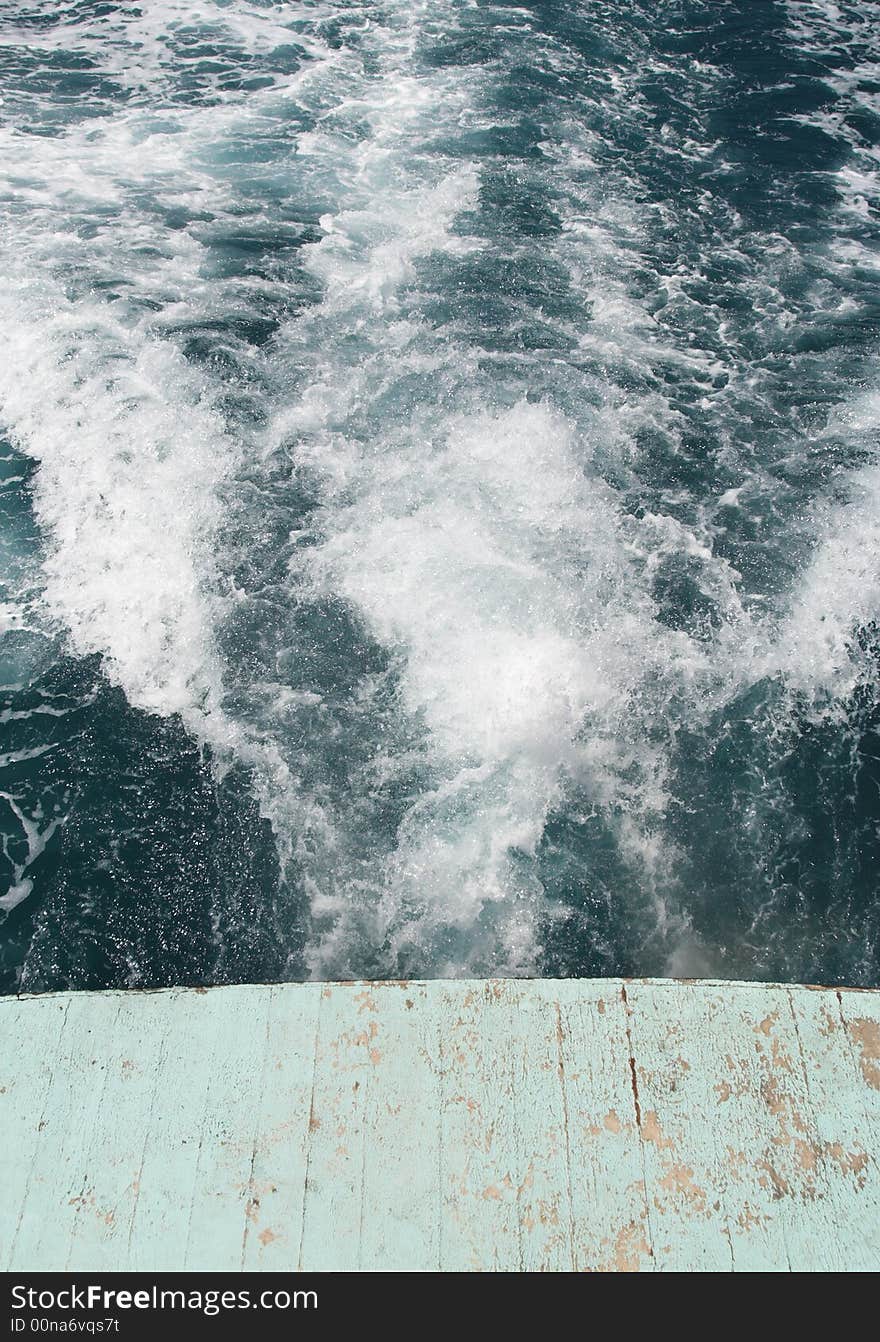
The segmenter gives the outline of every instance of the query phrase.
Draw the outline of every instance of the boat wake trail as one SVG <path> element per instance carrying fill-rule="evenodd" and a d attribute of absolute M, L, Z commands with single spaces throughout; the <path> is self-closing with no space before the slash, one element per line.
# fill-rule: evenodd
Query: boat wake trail
<path fill-rule="evenodd" d="M 672 973 L 876 981 L 880 925 L 870 881 L 877 831 L 876 691 L 880 473 L 877 463 L 878 43 L 856 5 L 725 6 L 592 4 L 349 3 L 195 5 L 164 0 L 139 13 L 125 6 L 29 7 L 0 39 L 11 94 L 4 99 L 0 399 L 11 461 L 5 651 L 12 744 L 7 801 L 9 982 L 28 985 L 285 976 Z M 105 949 L 73 960 L 58 942 L 81 935 L 82 852 L 99 852 L 114 919 L 150 868 L 142 789 L 153 788 L 170 872 L 194 846 L 204 853 L 154 915 L 175 929 L 165 963 L 140 914 Z M 115 751 L 112 815 L 83 782 L 73 742 L 164 732 L 149 756 Z"/>

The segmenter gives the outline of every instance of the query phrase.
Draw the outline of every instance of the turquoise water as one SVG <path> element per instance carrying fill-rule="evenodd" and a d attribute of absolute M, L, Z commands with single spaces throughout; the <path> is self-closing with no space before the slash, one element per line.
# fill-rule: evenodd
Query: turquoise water
<path fill-rule="evenodd" d="M 686 974 L 873 984 L 880 982 L 878 661 L 880 601 L 880 26 L 875 5 L 814 0 L 569 0 L 565 2 L 152 0 L 149 4 L 0 2 L 0 406 L 3 526 L 0 964 L 5 991 L 313 977 L 491 974 Z"/>

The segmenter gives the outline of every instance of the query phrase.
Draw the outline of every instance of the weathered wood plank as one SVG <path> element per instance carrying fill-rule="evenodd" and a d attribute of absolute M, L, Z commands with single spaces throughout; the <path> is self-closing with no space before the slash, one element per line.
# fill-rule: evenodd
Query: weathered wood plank
<path fill-rule="evenodd" d="M 237 1016 L 235 990 L 228 990 L 220 1010 L 212 1009 L 210 993 L 181 992 L 168 999 L 168 1010 L 159 1014 L 154 1007 L 156 996 L 146 998 L 149 1016 L 156 1016 L 155 1027 L 163 1035 L 150 1112 L 142 1122 L 137 1198 L 131 1224 L 130 1265 L 137 1270 L 182 1271 L 188 1254 L 193 1216 L 199 1216 L 199 1154 L 210 1123 L 211 1068 Z M 215 1244 L 217 1266 L 226 1266 L 233 1223 L 241 1244 L 243 1208 L 240 1190 L 224 1190 L 223 1207 L 210 1238 Z M 262 1045 L 263 1023 L 249 1037 L 255 1053 L 257 1038 Z M 150 1020 L 144 1020 L 143 1029 L 150 1029 Z"/>
<path fill-rule="evenodd" d="M 658 1268 L 700 1267 L 719 1270 L 834 1270 L 840 1263 L 842 1242 L 848 1241 L 851 1267 L 880 1262 L 876 1215 L 877 1178 L 864 1145 L 865 1131 L 854 1090 L 852 1063 L 840 1024 L 837 993 L 750 986 L 731 992 L 726 985 L 689 985 L 631 985 L 628 990 L 648 1183 L 653 1204 L 654 1246 Z M 855 1205 L 875 1223 L 875 1233 L 861 1244 L 847 1223 Z"/>
<path fill-rule="evenodd" d="M 146 1028 L 136 994 L 116 994 L 112 1030 L 107 1030 L 104 998 L 87 993 L 72 1001 L 70 1023 L 81 1034 L 84 1028 L 91 1043 L 86 1076 L 96 1068 L 101 1071 L 97 1113 L 85 1139 L 81 1163 L 84 1177 L 72 1206 L 75 1212 L 68 1226 L 67 1266 L 71 1271 L 81 1267 L 110 1269 L 127 1256 L 133 1216 L 137 1205 L 145 1115 L 153 1112 L 165 1026 L 174 1009 L 172 997 L 163 994 L 150 1015 L 151 1028 Z"/>
<path fill-rule="evenodd" d="M 791 1071 L 795 1037 L 786 994 L 754 988 L 730 997 L 723 988 L 692 985 L 677 992 L 634 984 L 626 987 L 656 1267 L 660 1270 L 702 1269 L 727 1272 L 741 1263 L 749 1269 L 788 1270 L 789 1207 L 783 1200 L 794 1176 L 791 1153 L 779 1143 L 788 1130 L 780 1106 L 789 1102 L 792 1086 L 799 1088 L 792 1102 L 803 1111 L 802 1085 Z"/>
<path fill-rule="evenodd" d="M 239 988 L 229 990 L 220 1030 L 200 1012 L 201 1042 L 199 1070 L 204 1079 L 204 1096 L 195 1161 L 193 1189 L 182 1268 L 186 1270 L 240 1270 L 246 1227 L 255 1210 L 251 1176 L 262 1095 L 271 991 L 258 995 Z"/>
<path fill-rule="evenodd" d="M 571 1164 L 573 1265 L 579 1271 L 649 1271 L 654 1269 L 650 1211 L 645 1184 L 645 1170 L 630 1063 L 631 1047 L 628 1016 L 621 986 L 617 981 L 570 982 L 547 985 L 550 995 L 557 989 L 559 1053 L 567 1101 L 568 1143 Z"/>
<path fill-rule="evenodd" d="M 867 1021 L 869 1028 L 878 1017 L 876 996 L 859 993 L 790 991 L 790 1009 L 797 1028 L 799 1059 L 806 1083 L 807 1113 L 796 1121 L 793 1113 L 791 1134 L 805 1196 L 821 1208 L 830 1234 L 840 1241 L 840 1228 L 857 1208 L 860 1226 L 848 1228 L 844 1238 L 848 1269 L 869 1271 L 880 1263 L 880 1173 L 878 1169 L 876 1139 L 880 1124 L 880 1074 L 877 1089 L 867 1084 L 858 1060 L 853 1056 L 852 1021 Z M 798 1222 L 790 1239 L 792 1260 L 832 1271 L 840 1259 L 842 1245 L 813 1244 L 809 1236 L 810 1227 Z"/>
<path fill-rule="evenodd" d="M 30 1269 L 441 1268 L 447 1270 L 848 1270 L 880 1267 L 880 994 L 750 984 L 572 981 L 316 985 L 94 994 L 0 1000 L 1 1264 Z"/>
<path fill-rule="evenodd" d="M 55 1072 L 59 1069 L 56 1060 L 70 1003 L 70 997 L 62 995 L 35 999 L 29 1004 L 33 1009 L 22 1014 L 14 1007 L 0 1018 L 0 1133 L 4 1134 L 0 1146 L 0 1264 L 6 1271 L 15 1265 L 18 1246 L 29 1242 L 33 1220 L 42 1218 L 39 1198 L 30 1199 L 31 1186 L 42 1154 L 44 1131 Z"/>
<path fill-rule="evenodd" d="M 242 1268 L 246 1270 L 292 1270 L 299 1261 L 304 1218 L 311 1112 L 320 1003 L 319 991 L 291 993 L 287 988 L 271 988 L 259 1099 L 255 1107 L 255 1133 L 242 1245 Z"/>
<path fill-rule="evenodd" d="M 98 1206 L 94 1196 L 92 1160 L 96 1132 L 105 1126 L 113 1101 L 108 1095 L 112 1065 L 106 1041 L 113 1038 L 119 1009 L 118 999 L 108 1001 L 104 1013 L 95 1007 L 95 999 L 85 995 L 71 998 L 52 1069 L 52 1082 L 42 1116 L 37 1153 L 25 1208 L 11 1259 L 12 1267 L 21 1267 L 33 1262 L 51 1261 L 60 1268 L 67 1267 L 75 1234 L 86 1209 L 108 1229 L 112 1215 L 111 1206 Z"/>
<path fill-rule="evenodd" d="M 442 1262 L 444 1270 L 531 1270 L 571 1268 L 571 1215 L 566 1139 L 565 1104 L 558 1074 L 557 1014 L 541 983 L 493 982 L 471 985 L 464 993 L 448 984 L 440 1000 L 445 1023 L 442 1039 L 444 1098 L 442 1116 L 443 1179 L 441 1213 L 444 1230 Z"/>
<path fill-rule="evenodd" d="M 303 1268 L 325 1266 L 329 1250 L 335 1262 L 350 1268 L 404 1269 L 438 1265 L 439 1257 L 438 1180 L 440 1097 L 435 1023 L 425 985 L 385 985 L 378 989 L 366 984 L 354 988 L 329 985 L 322 990 L 321 1019 L 310 1120 L 311 1136 L 308 1183 L 300 1263 Z"/>

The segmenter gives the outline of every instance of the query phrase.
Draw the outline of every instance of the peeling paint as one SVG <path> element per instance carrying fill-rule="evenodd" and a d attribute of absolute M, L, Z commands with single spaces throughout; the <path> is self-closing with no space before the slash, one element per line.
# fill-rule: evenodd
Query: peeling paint
<path fill-rule="evenodd" d="M 296 1268 L 627 1271 L 778 1268 L 867 1269 L 880 1267 L 880 995 L 747 984 L 605 981 L 297 985 L 5 1000 L 6 1028 L 0 1032 L 0 1069 L 16 1083 L 0 1090 L 4 1203 L 0 1211 L 0 1266 L 75 1270 Z"/>
<path fill-rule="evenodd" d="M 880 1022 L 861 1017 L 850 1022 L 850 1034 L 860 1050 L 860 1067 L 866 1084 L 876 1090 L 880 1090 Z"/>

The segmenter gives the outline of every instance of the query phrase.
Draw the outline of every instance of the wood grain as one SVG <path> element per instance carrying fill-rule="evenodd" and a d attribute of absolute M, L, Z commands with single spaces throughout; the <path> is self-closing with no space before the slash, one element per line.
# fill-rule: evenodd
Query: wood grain
<path fill-rule="evenodd" d="M 568 980 L 295 985 L 0 998 L 0 1181 L 0 1265 L 8 1269 L 379 1269 L 623 1271 L 654 1270 L 860 1270 L 880 1268 L 880 993 L 736 983 Z"/>

